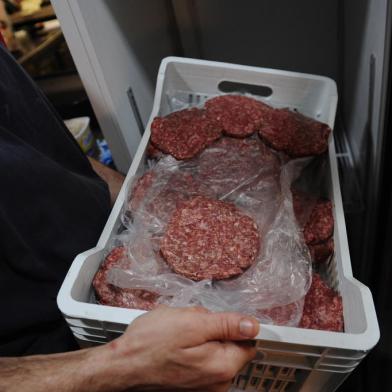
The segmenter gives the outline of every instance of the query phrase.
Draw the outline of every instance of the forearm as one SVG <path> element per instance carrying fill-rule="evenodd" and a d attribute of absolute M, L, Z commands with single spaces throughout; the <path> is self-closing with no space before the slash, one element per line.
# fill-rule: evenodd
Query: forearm
<path fill-rule="evenodd" d="M 116 171 L 109 168 L 96 160 L 89 157 L 89 160 L 95 172 L 108 184 L 111 198 L 111 202 L 113 206 L 116 199 L 124 181 L 125 177 L 121 174 Z"/>
<path fill-rule="evenodd" d="M 0 391 L 15 392 L 91 392 L 152 391 L 156 392 L 171 391 L 181 391 L 226 392 L 235 374 L 248 362 L 254 358 L 256 351 L 252 346 L 236 344 L 232 341 L 246 341 L 256 336 L 260 328 L 257 320 L 235 313 L 212 313 L 203 308 L 178 309 L 162 306 L 141 316 L 132 322 L 123 335 L 107 344 L 90 349 L 63 354 L 17 358 L 0 358 Z"/>
<path fill-rule="evenodd" d="M 111 347 L 107 346 L 61 354 L 32 356 L 16 358 L 0 358 L 0 391 L 15 392 L 25 391 L 34 392 L 54 391 L 61 392 L 94 392 L 119 391 L 117 384 L 118 380 L 111 353 Z M 132 368 L 128 369 L 130 375 L 132 372 Z"/>

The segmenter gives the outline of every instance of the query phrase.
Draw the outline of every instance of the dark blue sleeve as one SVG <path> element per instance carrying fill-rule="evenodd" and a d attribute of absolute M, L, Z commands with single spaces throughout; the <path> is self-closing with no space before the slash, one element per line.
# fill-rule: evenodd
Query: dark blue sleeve
<path fill-rule="evenodd" d="M 107 185 L 98 177 L 57 114 L 31 80 L 0 44 L 0 306 L 2 314 L 0 318 L 0 355 L 11 355 L 54 352 L 66 349 L 69 335 L 56 305 L 56 294 L 74 257 L 79 253 L 95 245 L 110 212 L 110 199 Z"/>

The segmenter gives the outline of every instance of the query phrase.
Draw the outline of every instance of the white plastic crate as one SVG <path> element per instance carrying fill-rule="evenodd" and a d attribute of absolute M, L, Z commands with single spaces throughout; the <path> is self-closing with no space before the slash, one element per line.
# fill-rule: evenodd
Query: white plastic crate
<path fill-rule="evenodd" d="M 337 91 L 335 82 L 329 78 L 313 75 L 199 60 L 170 57 L 163 60 L 158 75 L 154 104 L 150 119 L 133 162 L 112 212 L 96 247 L 77 256 L 65 279 L 58 296 L 58 305 L 74 334 L 83 344 L 97 344 L 106 342 L 122 334 L 129 323 L 145 312 L 99 305 L 91 303 L 93 278 L 102 261 L 107 243 L 121 226 L 120 218 L 121 208 L 126 197 L 127 186 L 132 177 L 143 167 L 146 147 L 150 136 L 150 126 L 154 116 L 167 114 L 175 109 L 176 98 L 191 103 L 201 103 L 207 98 L 222 93 L 218 86 L 221 81 L 237 82 L 255 86 L 268 86 L 273 94 L 262 99 L 276 107 L 289 107 L 328 124 L 333 129 L 337 103 Z M 358 364 L 379 339 L 379 330 L 372 297 L 369 289 L 353 278 L 344 219 L 334 142 L 332 136 L 329 145 L 329 195 L 334 205 L 335 229 L 334 233 L 335 255 L 325 267 L 324 275 L 330 283 L 343 296 L 345 332 L 341 333 L 268 325 L 262 325 L 257 339 L 258 357 L 237 375 L 234 385 L 238 391 L 294 391 L 333 391 Z"/>

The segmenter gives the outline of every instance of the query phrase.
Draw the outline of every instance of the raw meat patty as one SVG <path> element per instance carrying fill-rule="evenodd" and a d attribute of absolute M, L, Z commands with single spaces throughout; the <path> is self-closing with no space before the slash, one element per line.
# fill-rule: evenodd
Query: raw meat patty
<path fill-rule="evenodd" d="M 252 135 L 258 128 L 266 111 L 272 110 L 272 108 L 261 102 L 249 97 L 237 95 L 223 95 L 210 99 L 205 103 L 205 107 L 209 115 L 218 122 L 227 135 L 235 137 L 246 137 Z"/>
<path fill-rule="evenodd" d="M 221 129 L 219 125 L 208 116 L 205 110 L 196 108 L 192 108 L 174 112 L 164 117 L 156 117 L 153 121 L 151 127 L 151 139 L 154 145 L 162 151 L 173 156 L 179 160 L 189 159 L 195 156 L 211 143 L 221 136 Z"/>
<path fill-rule="evenodd" d="M 315 200 L 310 196 L 298 191 L 293 190 L 293 206 L 295 214 L 300 225 L 303 226 L 303 232 L 305 241 L 307 245 L 312 244 L 316 244 L 327 241 L 333 234 L 334 226 L 334 221 L 332 211 L 332 205 L 331 201 L 324 199 Z"/>
<path fill-rule="evenodd" d="M 146 206 L 146 210 L 149 214 L 165 224 L 166 224 L 176 209 L 178 207 L 184 202 L 195 196 L 204 194 L 208 192 L 203 185 L 195 181 L 193 177 L 190 173 L 178 171 L 174 173 L 158 193 L 153 193 L 152 198 Z"/>
<path fill-rule="evenodd" d="M 198 157 L 199 173 L 200 182 L 206 185 L 219 198 L 232 194 L 240 188 L 248 187 L 274 175 L 279 182 L 280 167 L 278 158 L 266 145 L 256 138 L 239 139 L 228 137 L 223 137 L 209 147 Z"/>
<path fill-rule="evenodd" d="M 142 176 L 136 180 L 131 189 L 129 202 L 128 203 L 128 210 L 133 211 L 137 210 L 142 204 L 148 192 L 152 185 L 155 178 L 155 175 L 153 171 L 148 171 Z"/>
<path fill-rule="evenodd" d="M 254 262 L 258 254 L 260 246 L 260 237 L 257 225 L 253 219 L 239 211 L 233 204 L 207 198 L 202 195 L 191 199 L 178 208 L 170 219 L 167 229 L 161 244 L 161 253 L 170 267 L 177 273 L 195 281 L 206 279 L 224 279 L 240 274 Z"/>
<path fill-rule="evenodd" d="M 334 223 L 332 211 L 332 205 L 331 201 L 323 199 L 319 199 L 316 204 L 312 211 L 308 221 L 304 228 L 304 236 L 306 244 L 316 244 L 328 240 L 333 234 L 334 227 Z"/>
<path fill-rule="evenodd" d="M 105 305 L 135 309 L 150 310 L 156 306 L 156 300 L 158 299 L 158 295 L 149 291 L 140 289 L 125 289 L 117 287 L 107 282 L 107 273 L 111 268 L 130 269 L 132 262 L 126 255 L 125 247 L 118 247 L 113 249 L 105 259 L 95 276 L 93 281 L 93 285 L 100 303 Z"/>
<path fill-rule="evenodd" d="M 310 329 L 326 330 L 330 331 L 343 332 L 344 328 L 343 311 L 343 305 L 341 296 L 328 286 L 320 277 L 317 273 L 314 273 L 311 286 L 305 298 L 305 302 L 304 306 L 303 315 L 300 323 L 300 327 Z"/>
<path fill-rule="evenodd" d="M 328 260 L 329 257 L 333 254 L 334 250 L 334 243 L 333 238 L 329 238 L 327 241 L 316 244 L 312 244 L 308 245 L 309 250 L 312 257 L 312 260 L 317 263 L 322 263 Z"/>
<path fill-rule="evenodd" d="M 270 322 L 274 325 L 278 325 L 283 326 L 287 325 L 294 326 L 298 325 L 298 322 L 301 315 L 301 305 L 296 302 L 290 304 L 282 306 L 278 306 L 273 308 L 260 310 L 257 312 L 257 316 L 261 318 L 264 323 L 266 322 L 265 318 L 270 319 Z"/>
<path fill-rule="evenodd" d="M 129 204 L 129 210 L 141 217 L 145 223 L 154 225 L 167 223 L 170 217 L 179 205 L 192 197 L 199 195 L 207 195 L 211 193 L 201 182 L 196 182 L 192 175 L 188 172 L 182 171 L 178 171 L 162 173 L 150 171 L 140 178 L 136 183 L 131 194 L 131 198 Z"/>
<path fill-rule="evenodd" d="M 273 148 L 278 151 L 281 151 L 293 158 L 304 157 L 308 156 L 319 155 L 326 151 L 328 147 L 328 138 L 331 131 L 328 125 L 322 123 L 298 113 L 285 109 L 275 109 L 264 114 L 263 120 L 259 128 L 259 135 Z"/>

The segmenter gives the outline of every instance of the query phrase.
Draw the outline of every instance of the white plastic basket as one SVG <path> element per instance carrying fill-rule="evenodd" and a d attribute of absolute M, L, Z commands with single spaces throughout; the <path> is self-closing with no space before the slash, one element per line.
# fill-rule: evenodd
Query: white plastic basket
<path fill-rule="evenodd" d="M 267 86 L 272 89 L 272 95 L 262 99 L 276 107 L 290 107 L 328 124 L 333 128 L 337 103 L 337 91 L 335 82 L 329 78 L 313 75 L 199 60 L 170 57 L 162 61 L 158 75 L 154 104 L 150 119 L 133 162 L 112 212 L 96 247 L 77 256 L 65 279 L 58 296 L 58 305 L 74 334 L 81 342 L 104 343 L 122 334 L 129 323 L 145 312 L 99 305 L 90 302 L 93 278 L 103 258 L 104 249 L 112 235 L 120 228 L 120 212 L 126 196 L 126 188 L 132 177 L 142 168 L 152 120 L 155 116 L 169 113 L 172 109 L 173 97 L 199 103 L 210 97 L 221 93 L 218 86 L 222 80 L 260 86 Z M 238 374 L 234 382 L 236 390 L 269 391 L 299 390 L 308 391 L 334 390 L 359 363 L 379 340 L 379 330 L 372 297 L 369 289 L 353 278 L 344 219 L 334 142 L 332 136 L 329 145 L 329 185 L 331 199 L 334 205 L 335 230 L 334 234 L 335 255 L 326 266 L 324 273 L 331 285 L 342 294 L 344 309 L 345 332 L 341 333 L 268 325 L 261 325 L 260 332 L 257 338 L 258 358 Z"/>

